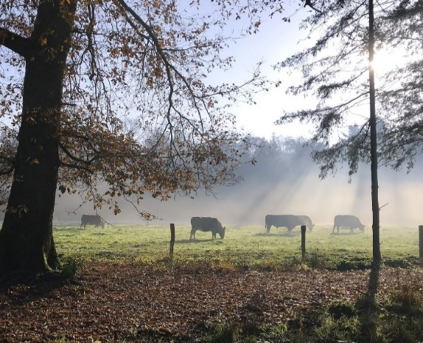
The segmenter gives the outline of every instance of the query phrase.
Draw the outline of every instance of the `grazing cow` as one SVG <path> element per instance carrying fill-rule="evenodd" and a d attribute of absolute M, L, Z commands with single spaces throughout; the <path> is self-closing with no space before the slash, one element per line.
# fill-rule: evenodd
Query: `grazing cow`
<path fill-rule="evenodd" d="M 311 232 L 313 229 L 314 225 L 309 217 L 305 215 L 299 215 L 297 216 L 302 223 L 302 225 L 305 225 L 308 229 Z"/>
<path fill-rule="evenodd" d="M 100 225 L 103 229 L 105 225 L 105 222 L 103 218 L 101 216 L 97 215 L 82 215 L 81 220 L 81 228 L 83 225 L 85 229 L 86 227 L 86 225 L 94 225 L 95 227 L 99 227 Z"/>
<path fill-rule="evenodd" d="M 271 226 L 275 226 L 277 228 L 281 227 L 285 227 L 287 228 L 289 232 L 291 232 L 293 228 L 300 225 L 304 225 L 303 223 L 297 216 L 293 215 L 266 215 L 265 220 L 265 227 L 267 231 L 267 233 L 270 233 L 270 230 Z"/>
<path fill-rule="evenodd" d="M 213 239 L 217 238 L 216 237 L 217 232 L 223 240 L 224 237 L 226 228 L 222 226 L 218 219 L 209 217 L 193 217 L 191 220 L 191 224 L 192 228 L 190 236 L 190 240 L 194 238 L 195 240 L 195 232 L 198 230 L 205 232 L 207 232 L 211 231 L 212 233 L 212 239 Z"/>
<path fill-rule="evenodd" d="M 348 215 L 336 215 L 334 219 L 334 225 L 333 231 L 334 233 L 336 227 L 337 229 L 337 233 L 339 233 L 339 228 L 342 227 L 348 227 L 350 228 L 350 232 L 352 233 L 354 228 L 356 228 L 360 229 L 360 231 L 364 232 L 364 227 L 365 227 L 356 216 Z"/>

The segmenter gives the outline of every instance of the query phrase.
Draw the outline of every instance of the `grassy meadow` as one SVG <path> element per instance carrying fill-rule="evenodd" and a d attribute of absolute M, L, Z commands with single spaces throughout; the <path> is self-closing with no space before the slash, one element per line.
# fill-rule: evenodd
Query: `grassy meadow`
<path fill-rule="evenodd" d="M 306 233 L 306 261 L 301 261 L 301 242 L 300 227 L 295 228 L 290 235 L 285 228 L 276 229 L 273 226 L 269 235 L 262 226 L 227 227 L 225 239 L 212 240 L 210 232 L 197 231 L 195 240 L 190 240 L 190 226 L 176 226 L 176 235 L 173 264 L 198 264 L 231 269 L 243 269 L 288 270 L 299 266 L 315 268 L 346 269 L 364 269 L 370 265 L 372 253 L 372 230 L 368 228 L 362 233 L 355 229 L 352 235 L 348 229 L 341 229 L 339 234 L 332 233 L 332 225 L 315 226 L 312 232 Z M 169 260 L 170 226 L 147 225 L 108 225 L 104 228 L 89 226 L 85 229 L 75 225 L 55 225 L 54 235 L 58 253 L 62 256 L 86 260 L 125 261 L 158 264 Z M 418 257 L 418 227 L 381 227 L 381 250 L 385 264 L 395 266 L 405 266 Z"/>
<path fill-rule="evenodd" d="M 272 228 L 268 235 L 263 226 L 227 226 L 225 238 L 213 240 L 210 232 L 197 231 L 195 240 L 189 240 L 191 227 L 177 225 L 173 259 L 169 258 L 170 225 L 109 225 L 103 229 L 89 226 L 85 230 L 76 223 L 71 225 L 56 225 L 54 229 L 56 248 L 62 260 L 60 273 L 41 275 L 24 283 L 0 283 L 0 317 L 5 318 L 5 325 L 0 325 L 0 342 L 167 342 L 244 343 L 284 342 L 289 343 L 358 342 L 381 343 L 421 343 L 423 328 L 423 296 L 421 290 L 423 274 L 418 257 L 418 227 L 381 227 L 381 248 L 384 266 L 377 274 L 370 270 L 372 255 L 372 230 L 350 234 L 348 229 L 332 235 L 332 225 L 319 225 L 306 235 L 306 258 L 302 261 L 300 228 L 295 228 L 290 235 L 286 229 Z M 378 285 L 377 297 L 368 295 L 369 285 Z"/>

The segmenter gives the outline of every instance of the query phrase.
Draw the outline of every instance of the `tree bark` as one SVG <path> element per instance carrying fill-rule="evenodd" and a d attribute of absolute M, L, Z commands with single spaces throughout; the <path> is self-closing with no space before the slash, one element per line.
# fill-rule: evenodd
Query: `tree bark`
<path fill-rule="evenodd" d="M 371 191 L 372 205 L 373 221 L 372 225 L 373 233 L 373 259 L 374 263 L 378 263 L 381 261 L 380 242 L 380 214 L 378 196 L 378 167 L 377 144 L 377 139 L 375 97 L 375 89 L 374 66 L 370 64 L 369 69 L 369 81 L 370 89 L 369 87 L 370 103 L 370 135 L 371 145 L 370 149 L 371 153 Z M 374 21 L 373 0 L 369 0 L 369 62 L 372 63 L 374 60 Z"/>
<path fill-rule="evenodd" d="M 0 236 L 0 270 L 4 272 L 22 270 L 35 273 L 59 267 L 59 263 L 54 243 L 52 222 L 60 162 L 59 157 L 60 119 L 62 103 L 62 91 L 66 59 L 70 47 L 71 29 L 73 24 L 77 0 L 68 1 L 54 0 L 41 0 L 39 6 L 33 32 L 30 38 L 26 40 L 24 49 L 20 51 L 26 61 L 23 96 L 23 105 L 13 180 L 6 212 Z"/>

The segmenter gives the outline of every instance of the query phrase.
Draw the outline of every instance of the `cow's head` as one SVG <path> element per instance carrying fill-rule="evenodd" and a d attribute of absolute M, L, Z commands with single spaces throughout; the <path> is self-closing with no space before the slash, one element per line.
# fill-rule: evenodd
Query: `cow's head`
<path fill-rule="evenodd" d="M 365 227 L 362 223 L 359 227 L 360 231 L 363 232 L 364 232 L 364 229 Z"/>
<path fill-rule="evenodd" d="M 220 230 L 218 231 L 220 232 L 218 232 L 222 240 L 224 238 L 225 234 L 226 227 L 224 227 Z"/>

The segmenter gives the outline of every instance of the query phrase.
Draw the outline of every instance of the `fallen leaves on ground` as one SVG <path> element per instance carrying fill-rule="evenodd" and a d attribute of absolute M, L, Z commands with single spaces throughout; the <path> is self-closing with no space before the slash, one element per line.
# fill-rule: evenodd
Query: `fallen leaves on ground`
<path fill-rule="evenodd" d="M 353 301 L 366 292 L 369 279 L 369 271 L 352 271 L 344 272 L 320 270 L 316 271 L 281 272 L 245 272 L 201 269 L 193 270 L 176 269 L 162 270 L 139 264 L 118 264 L 98 262 L 86 262 L 79 282 L 64 281 L 54 277 L 17 284 L 3 282 L 0 289 L 0 342 L 47 342 L 65 338 L 67 342 L 115 341 L 157 340 L 192 341 L 204 334 L 204 330 L 218 324 L 244 325 L 250 321 L 270 325 L 285 323 L 294 318 L 304 309 L 314 306 L 322 306 L 332 301 Z M 401 269 L 381 269 L 379 290 L 381 295 L 403 287 L 407 284 L 423 284 L 423 268 Z"/>

